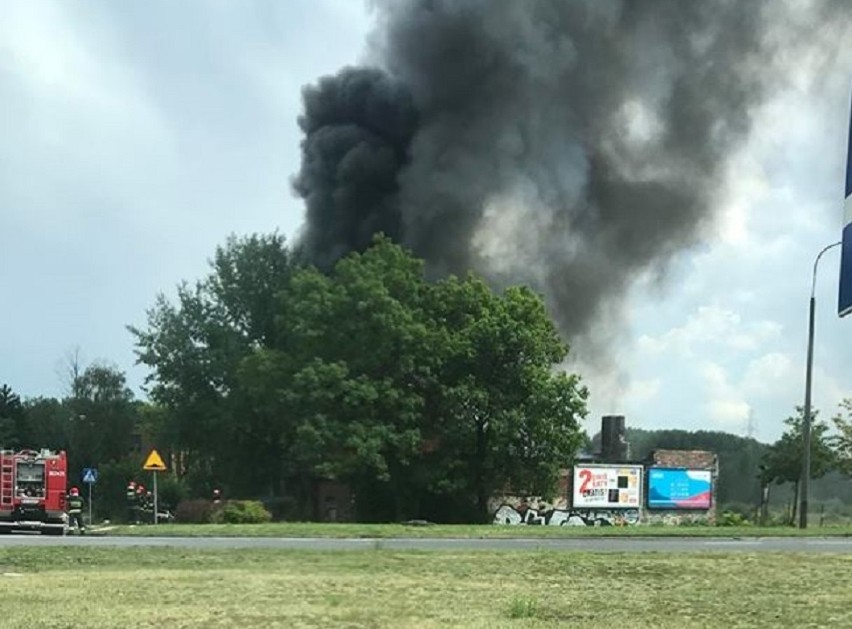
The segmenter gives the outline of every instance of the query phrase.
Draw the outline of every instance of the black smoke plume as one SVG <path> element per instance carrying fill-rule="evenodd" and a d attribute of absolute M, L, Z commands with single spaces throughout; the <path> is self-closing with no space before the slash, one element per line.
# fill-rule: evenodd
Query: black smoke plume
<path fill-rule="evenodd" d="M 699 242 L 711 219 L 726 160 L 747 138 L 755 108 L 784 83 L 784 64 L 809 45 L 816 32 L 850 23 L 844 1 L 819 1 L 801 6 L 774 0 L 388 0 L 375 4 L 379 25 L 373 41 L 375 68 L 348 68 L 304 91 L 303 164 L 294 186 L 307 203 L 307 220 L 301 243 L 312 261 L 324 267 L 348 251 L 364 248 L 374 232 L 382 231 L 412 248 L 436 275 L 477 270 L 495 283 L 526 282 L 541 290 L 569 340 L 588 340 L 593 332 L 616 327 L 628 288 L 642 274 L 662 272 L 675 254 Z"/>

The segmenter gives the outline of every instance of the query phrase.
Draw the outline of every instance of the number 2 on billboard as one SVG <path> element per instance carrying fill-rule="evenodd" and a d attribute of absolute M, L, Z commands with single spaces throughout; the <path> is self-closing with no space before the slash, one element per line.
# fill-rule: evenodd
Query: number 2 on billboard
<path fill-rule="evenodd" d="M 592 477 L 591 471 L 587 469 L 583 469 L 579 471 L 578 475 L 583 481 L 579 488 L 579 492 L 581 495 L 585 492 Z"/>

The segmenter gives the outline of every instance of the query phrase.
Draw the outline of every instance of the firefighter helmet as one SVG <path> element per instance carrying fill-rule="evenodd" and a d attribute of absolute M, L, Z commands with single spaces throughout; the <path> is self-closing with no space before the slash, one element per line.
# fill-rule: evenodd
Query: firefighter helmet
<path fill-rule="evenodd" d="M 70 491 L 70 494 L 73 496 L 77 496 L 79 493 L 79 491 L 77 487 L 72 487 Z"/>

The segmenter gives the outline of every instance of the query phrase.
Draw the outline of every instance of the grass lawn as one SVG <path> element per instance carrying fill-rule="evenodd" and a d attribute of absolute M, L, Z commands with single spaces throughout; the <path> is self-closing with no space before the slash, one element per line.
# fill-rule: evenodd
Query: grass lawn
<path fill-rule="evenodd" d="M 268 550 L 208 551 L 158 548 L 0 547 L 0 616 L 3 627 L 498 627 L 521 627 L 565 625 L 591 627 L 740 627 L 852 626 L 852 557 L 843 555 L 747 554 L 598 554 L 523 552 L 303 552 Z"/>
<path fill-rule="evenodd" d="M 790 527 L 711 527 L 683 526 L 570 527 L 485 525 L 454 525 L 408 526 L 400 524 L 336 524 L 283 522 L 279 523 L 243 525 L 204 525 L 182 524 L 96 527 L 93 532 L 109 535 L 172 536 L 331 537 L 377 538 L 412 537 L 469 538 L 520 538 L 602 536 L 674 536 L 729 537 L 829 536 L 851 536 L 851 527 L 813 527 L 803 530 Z"/>

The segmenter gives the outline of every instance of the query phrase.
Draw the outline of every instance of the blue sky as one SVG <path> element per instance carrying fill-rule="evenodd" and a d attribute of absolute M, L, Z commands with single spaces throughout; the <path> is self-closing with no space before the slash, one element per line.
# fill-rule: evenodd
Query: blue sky
<path fill-rule="evenodd" d="M 58 2 L 6 0 L 0 21 L 0 224 L 0 379 L 24 396 L 62 395 L 64 385 L 57 372 L 64 355 L 77 346 L 84 361 L 106 360 L 125 370 L 137 391 L 146 371 L 134 365 L 132 338 L 124 326 L 141 324 L 158 291 L 170 295 L 181 280 L 193 280 L 207 273 L 207 260 L 228 235 L 277 230 L 292 237 L 302 224 L 303 206 L 290 192 L 290 178 L 298 170 L 300 87 L 363 59 L 372 19 L 358 0 L 291 0 L 287 2 Z M 630 426 L 726 430 L 743 435 L 750 414 L 762 441 L 778 437 L 784 419 L 803 398 L 808 301 L 813 260 L 819 250 L 839 237 L 843 212 L 843 178 L 852 73 L 852 49 L 824 41 L 831 54 L 789 59 L 789 86 L 754 113 L 754 130 L 747 144 L 729 159 L 726 186 L 718 192 L 718 217 L 702 247 L 681 253 L 664 277 L 647 277 L 631 289 L 626 328 L 614 332 L 617 369 L 601 373 L 578 364 L 592 391 L 589 427 L 594 433 L 600 413 L 625 413 Z M 852 396 L 852 322 L 835 316 L 839 251 L 824 256 L 817 282 L 817 338 L 814 379 L 815 404 L 828 416 L 843 396 Z"/>

